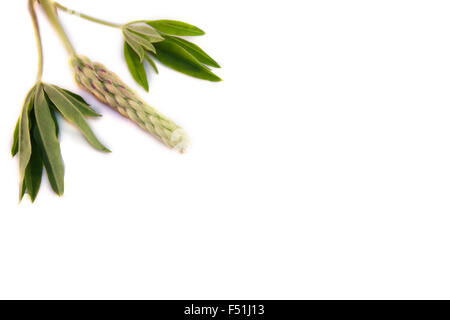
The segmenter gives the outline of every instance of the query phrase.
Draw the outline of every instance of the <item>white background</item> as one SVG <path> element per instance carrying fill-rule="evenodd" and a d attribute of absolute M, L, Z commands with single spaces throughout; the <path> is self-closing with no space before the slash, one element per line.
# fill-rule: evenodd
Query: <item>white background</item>
<path fill-rule="evenodd" d="M 18 205 L 18 161 L 10 157 L 11 136 L 26 92 L 35 82 L 37 54 L 25 0 L 8 2 L 8 8 L 1 11 L 2 48 L 1 54 L 0 181 L 0 298 L 204 299 L 429 298 L 450 298 L 450 107 L 450 3 L 446 1 L 378 0 L 250 1 L 171 0 L 159 1 L 60 1 L 71 8 L 117 22 L 162 18 L 177 19 L 199 25 L 208 35 L 194 40 L 224 66 L 218 73 L 225 82 L 212 83 L 196 80 L 161 66 L 159 76 L 151 75 L 150 94 L 137 89 L 147 101 L 182 125 L 191 136 L 193 146 L 185 156 L 173 152 L 125 119 L 79 90 L 75 85 L 65 51 L 40 11 L 45 53 L 45 80 L 75 91 L 87 98 L 104 117 L 90 122 L 100 139 L 114 152 L 107 155 L 94 151 L 71 125 L 63 124 L 61 142 L 66 171 L 66 194 L 61 199 L 54 195 L 45 179 L 35 205 L 27 198 Z M 61 13 L 61 18 L 78 51 L 118 73 L 132 88 L 138 88 L 127 71 L 122 55 L 121 32 Z"/>

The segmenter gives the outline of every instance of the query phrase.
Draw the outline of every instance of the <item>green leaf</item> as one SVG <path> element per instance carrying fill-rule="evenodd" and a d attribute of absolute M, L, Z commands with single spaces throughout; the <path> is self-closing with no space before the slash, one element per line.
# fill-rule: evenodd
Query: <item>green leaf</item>
<path fill-rule="evenodd" d="M 20 118 L 19 118 L 15 127 L 13 138 L 13 144 L 11 150 L 12 157 L 13 157 L 18 153 L 19 137 L 19 130 Z"/>
<path fill-rule="evenodd" d="M 177 43 L 169 38 L 164 41 L 159 43 L 155 43 L 155 47 L 157 48 L 157 52 L 154 56 L 162 63 L 171 68 L 178 71 L 197 78 L 216 82 L 222 80 L 202 64 L 192 55 L 183 48 Z"/>
<path fill-rule="evenodd" d="M 154 61 L 149 55 L 145 55 L 145 60 L 147 60 L 147 61 L 151 66 L 158 75 L 159 73 L 159 71 L 157 67 L 155 62 Z"/>
<path fill-rule="evenodd" d="M 125 28 L 132 32 L 140 35 L 143 36 L 152 42 L 159 42 L 164 40 L 164 37 L 163 37 L 156 31 L 152 28 L 146 25 L 130 25 Z"/>
<path fill-rule="evenodd" d="M 63 116 L 66 120 L 71 122 L 77 126 L 83 134 L 89 143 L 95 148 L 101 151 L 106 152 L 110 152 L 106 147 L 101 144 L 92 131 L 82 114 L 67 96 L 56 88 L 50 85 L 45 85 L 44 88 L 45 92 L 53 103 L 57 109 Z"/>
<path fill-rule="evenodd" d="M 54 86 L 57 88 L 61 90 L 65 93 L 71 96 L 76 99 L 80 102 L 89 106 L 89 102 L 88 104 L 83 97 L 71 91 L 61 88 L 57 86 Z"/>
<path fill-rule="evenodd" d="M 24 104 L 20 118 L 19 129 L 18 143 L 19 165 L 19 173 L 21 189 L 20 194 L 24 193 L 24 182 L 25 172 L 31 157 L 32 150 L 30 132 L 29 113 L 33 107 L 34 99 L 35 87 L 33 87 L 28 94 Z"/>
<path fill-rule="evenodd" d="M 153 21 L 147 21 L 147 24 L 151 26 L 157 30 L 167 34 L 181 36 L 200 36 L 205 34 L 205 32 L 197 27 L 190 24 L 178 21 L 172 20 L 157 20 Z"/>
<path fill-rule="evenodd" d="M 216 68 L 220 68 L 220 65 L 213 59 L 203 50 L 197 45 L 184 39 L 176 37 L 166 36 L 168 37 L 182 47 L 188 52 L 192 55 L 200 62 L 206 65 L 208 65 Z"/>
<path fill-rule="evenodd" d="M 131 38 L 124 34 L 125 40 L 128 44 L 139 57 L 140 61 L 143 62 L 145 54 L 145 51 L 140 44 Z"/>
<path fill-rule="evenodd" d="M 25 176 L 25 180 L 26 190 L 30 197 L 32 202 L 34 202 L 36 198 L 39 191 L 42 179 L 43 169 L 44 164 L 41 155 L 41 151 L 35 138 L 32 136 L 32 152 L 31 156 L 30 161 L 26 170 Z M 34 131 L 37 128 L 34 126 Z"/>
<path fill-rule="evenodd" d="M 102 115 L 98 113 L 79 95 L 75 93 L 57 86 L 53 86 L 60 90 L 70 98 L 78 108 L 79 110 L 84 116 L 89 117 L 102 117 Z"/>
<path fill-rule="evenodd" d="M 151 52 L 155 52 L 155 48 L 153 44 L 148 40 L 145 38 L 135 34 L 127 30 L 124 30 L 124 35 L 128 42 L 128 38 L 129 39 L 140 45 L 143 48 Z M 140 60 L 143 61 L 143 59 Z"/>
<path fill-rule="evenodd" d="M 49 106 L 47 103 L 45 96 L 44 90 L 41 86 L 38 91 L 36 96 L 35 107 L 36 128 L 37 128 L 35 136 L 42 152 L 42 156 L 50 183 L 55 193 L 61 196 L 64 192 L 64 167 L 61 154 L 60 145 L 56 134 L 56 130 Z M 29 190 L 29 186 L 27 185 L 28 192 Z"/>
<path fill-rule="evenodd" d="M 56 115 L 56 108 L 46 94 L 45 93 L 47 104 L 49 105 L 51 113 L 51 115 L 55 125 L 55 132 L 57 137 L 59 137 L 59 130 L 60 132 L 58 121 Z"/>
<path fill-rule="evenodd" d="M 56 89 L 57 87 L 60 91 L 62 93 L 67 97 L 82 114 L 87 117 L 101 117 L 101 115 L 99 114 L 86 103 L 81 101 L 77 99 L 71 94 L 68 93 L 71 91 L 64 90 L 60 88 L 55 86 Z"/>
<path fill-rule="evenodd" d="M 146 71 L 144 65 L 139 59 L 139 57 L 129 45 L 124 41 L 124 53 L 128 68 L 133 77 L 139 85 L 140 85 L 148 92 L 149 88 Z"/>
<path fill-rule="evenodd" d="M 21 182 L 20 187 L 19 201 L 23 201 L 22 200 L 26 192 L 26 190 L 25 179 Z"/>
<path fill-rule="evenodd" d="M 32 202 L 34 202 L 39 192 L 41 184 L 43 172 L 43 168 L 44 164 L 39 152 L 33 152 L 31 156 L 29 164 L 26 171 L 25 177 L 26 191 L 30 196 Z"/>

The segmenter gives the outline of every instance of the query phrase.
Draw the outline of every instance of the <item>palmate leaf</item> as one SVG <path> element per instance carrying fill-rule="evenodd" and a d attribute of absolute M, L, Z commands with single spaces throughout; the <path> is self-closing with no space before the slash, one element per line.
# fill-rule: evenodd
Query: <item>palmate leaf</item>
<path fill-rule="evenodd" d="M 36 130 L 34 130 L 34 136 L 40 148 L 48 177 L 53 190 L 57 194 L 61 196 L 64 192 L 64 167 L 59 142 L 56 133 L 56 129 L 49 105 L 46 100 L 44 90 L 41 85 L 36 95 L 34 111 L 36 122 Z"/>
<path fill-rule="evenodd" d="M 11 150 L 11 153 L 13 157 L 17 155 L 19 147 L 19 132 L 20 118 L 19 118 L 16 124 L 13 137 L 13 142 Z M 57 120 L 54 112 L 52 112 L 52 116 L 56 127 L 56 132 L 58 136 L 59 134 L 59 128 Z M 93 111 L 88 112 L 94 114 L 95 112 L 95 116 L 100 116 L 102 115 L 96 113 L 92 108 L 91 110 Z M 47 103 L 51 106 L 52 106 L 52 102 L 47 99 Z M 83 99 L 82 97 L 78 96 L 83 102 L 87 104 Z M 63 90 L 70 94 L 72 92 L 62 89 Z M 72 93 L 75 96 L 77 96 L 76 94 Z"/>
<path fill-rule="evenodd" d="M 197 45 L 184 39 L 178 37 L 166 36 L 166 38 L 169 38 L 175 42 L 182 47 L 192 55 L 200 62 L 206 65 L 211 66 L 216 68 L 220 68 L 220 65 L 203 50 Z"/>
<path fill-rule="evenodd" d="M 44 87 L 45 92 L 55 107 L 61 114 L 66 120 L 72 123 L 78 127 L 87 140 L 92 146 L 98 150 L 105 152 L 110 152 L 96 137 L 93 132 L 84 118 L 82 113 L 78 109 L 76 104 L 62 91 L 55 87 L 51 85 L 46 84 Z"/>
<path fill-rule="evenodd" d="M 157 51 L 154 55 L 160 62 L 173 69 L 183 73 L 197 78 L 217 82 L 222 80 L 205 66 L 201 62 L 185 49 L 177 42 L 170 38 L 166 38 L 166 40 L 155 44 Z"/>
<path fill-rule="evenodd" d="M 190 24 L 184 22 L 172 20 L 156 20 L 152 21 L 147 21 L 146 23 L 151 26 L 157 30 L 170 35 L 185 36 L 200 36 L 205 34 L 205 32 L 199 28 Z"/>
<path fill-rule="evenodd" d="M 30 195 L 31 201 L 34 202 L 40 189 L 44 166 L 50 183 L 53 190 L 59 195 L 64 194 L 64 168 L 58 136 L 59 128 L 56 116 L 57 111 L 63 115 L 67 120 L 75 124 L 82 132 L 91 145 L 100 150 L 110 152 L 97 139 L 83 117 L 88 116 L 100 116 L 87 103 L 82 97 L 74 93 L 52 85 L 39 83 L 30 90 L 27 96 L 19 119 L 15 129 L 12 150 L 13 155 L 19 154 L 20 188 L 19 196 L 21 201 L 26 192 Z"/>
<path fill-rule="evenodd" d="M 139 59 L 139 57 L 135 51 L 124 41 L 124 53 L 128 68 L 135 81 L 140 85 L 148 92 L 149 86 L 146 72 L 145 68 L 143 64 Z"/>
<path fill-rule="evenodd" d="M 197 78 L 216 82 L 222 80 L 207 67 L 213 67 L 220 68 L 219 64 L 201 48 L 195 44 L 184 39 L 172 36 L 170 35 L 187 36 L 196 36 L 205 34 L 202 30 L 197 27 L 183 22 L 171 20 L 156 20 L 154 21 L 146 21 L 147 25 L 137 24 L 138 22 L 125 25 L 123 32 L 125 40 L 124 52 L 126 61 L 131 74 L 138 84 L 148 91 L 148 79 L 145 71 L 144 62 L 144 58 L 158 74 L 158 68 L 150 55 L 169 67 L 183 73 Z"/>

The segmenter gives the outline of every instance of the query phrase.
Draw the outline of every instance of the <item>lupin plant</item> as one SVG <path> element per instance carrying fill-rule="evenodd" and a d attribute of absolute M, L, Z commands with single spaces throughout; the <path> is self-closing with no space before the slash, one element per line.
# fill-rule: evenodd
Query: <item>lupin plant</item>
<path fill-rule="evenodd" d="M 36 83 L 28 93 L 14 132 L 12 151 L 13 156 L 18 156 L 19 166 L 20 201 L 27 192 L 34 203 L 40 188 L 44 168 L 51 186 L 55 193 L 61 196 L 64 192 L 64 168 L 59 139 L 59 129 L 57 113 L 65 120 L 75 125 L 94 148 L 103 152 L 111 152 L 97 139 L 85 118 L 101 116 L 78 94 L 42 81 L 43 69 L 43 50 L 35 5 L 40 5 L 68 52 L 77 84 L 105 104 L 111 107 L 152 134 L 166 145 L 182 153 L 187 149 L 189 139 L 183 129 L 145 102 L 116 75 L 101 64 L 93 62 L 87 58 L 78 54 L 65 32 L 58 18 L 58 10 L 107 26 L 121 30 L 124 38 L 124 55 L 129 71 L 138 84 L 148 91 L 149 87 L 145 65 L 146 61 L 158 73 L 154 59 L 178 71 L 197 78 L 212 81 L 222 81 L 219 77 L 212 72 L 209 67 L 221 68 L 217 62 L 196 45 L 181 36 L 199 36 L 205 34 L 202 30 L 192 25 L 183 22 L 171 20 L 139 20 L 122 25 L 109 22 L 77 12 L 51 0 L 27 0 L 36 36 L 38 51 L 38 74 Z"/>

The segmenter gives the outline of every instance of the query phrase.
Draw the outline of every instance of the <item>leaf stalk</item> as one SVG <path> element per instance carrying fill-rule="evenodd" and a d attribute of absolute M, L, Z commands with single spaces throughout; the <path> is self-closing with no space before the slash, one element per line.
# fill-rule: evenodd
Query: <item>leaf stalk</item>
<path fill-rule="evenodd" d="M 38 73 L 37 78 L 38 82 L 40 82 L 42 78 L 43 72 L 43 53 L 42 42 L 40 32 L 39 25 L 36 13 L 34 6 L 36 0 L 29 0 L 28 4 L 31 17 L 33 24 L 37 46 L 38 52 Z"/>
<path fill-rule="evenodd" d="M 89 21 L 103 25 L 115 28 L 120 28 L 123 26 L 120 24 L 118 24 L 110 22 L 100 19 L 84 14 L 68 8 L 64 6 L 57 2 L 54 3 L 54 4 L 56 8 L 57 8 L 69 14 L 74 15 Z"/>

